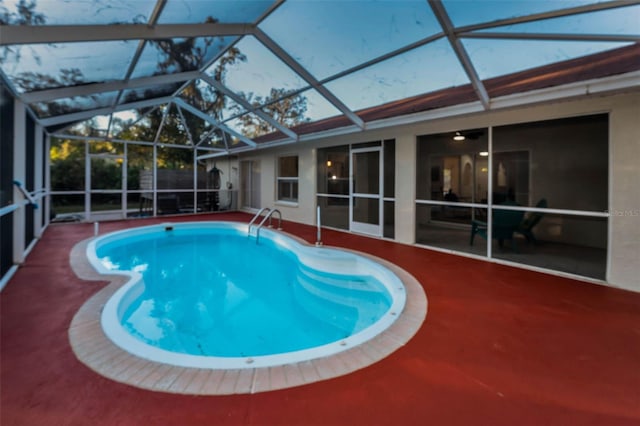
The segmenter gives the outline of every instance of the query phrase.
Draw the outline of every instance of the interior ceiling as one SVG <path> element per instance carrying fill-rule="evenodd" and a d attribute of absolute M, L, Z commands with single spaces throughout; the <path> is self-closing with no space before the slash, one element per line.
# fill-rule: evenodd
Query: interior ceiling
<path fill-rule="evenodd" d="M 640 70 L 640 1 L 542 0 L 445 0 L 351 1 L 285 0 L 153 0 L 0 0 L 0 69 L 2 79 L 49 132 L 116 140 L 120 138 L 187 145 L 222 155 L 276 143 L 297 142 L 307 133 L 338 127 L 365 129 L 390 110 L 399 116 L 408 112 L 397 105 L 420 100 L 425 108 L 474 103 L 484 110 L 492 109 L 501 92 L 495 89 L 497 79 L 515 78 L 523 93 L 532 88 L 522 84 L 528 70 L 545 69 L 585 58 L 606 58 L 626 49 L 628 66 L 618 73 Z M 627 79 L 616 88 L 637 88 L 639 79 Z M 447 98 L 428 105 L 424 101 Z M 612 65 L 603 61 L 600 68 Z"/>

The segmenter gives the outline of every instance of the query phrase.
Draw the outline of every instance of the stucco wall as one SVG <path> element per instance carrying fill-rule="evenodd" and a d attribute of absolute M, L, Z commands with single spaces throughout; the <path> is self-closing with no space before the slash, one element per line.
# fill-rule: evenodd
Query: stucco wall
<path fill-rule="evenodd" d="M 630 98 L 622 99 L 614 105 L 610 117 L 610 135 L 612 143 L 610 145 L 610 218 L 609 249 L 610 263 L 607 280 L 614 285 L 640 292 L 640 95 Z"/>

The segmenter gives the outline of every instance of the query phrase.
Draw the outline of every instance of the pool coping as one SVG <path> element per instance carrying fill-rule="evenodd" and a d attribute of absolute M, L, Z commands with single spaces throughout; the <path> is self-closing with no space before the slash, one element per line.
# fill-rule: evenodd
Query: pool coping
<path fill-rule="evenodd" d="M 406 344 L 417 332 L 426 318 L 428 302 L 424 290 L 418 281 L 408 272 L 387 260 L 365 253 L 338 247 L 327 247 L 357 254 L 382 264 L 396 274 L 405 286 L 406 302 L 403 311 L 389 327 L 368 341 L 333 355 L 315 359 L 276 366 L 238 369 L 209 369 L 174 366 L 140 358 L 121 349 L 104 334 L 100 320 L 102 309 L 112 295 L 129 280 L 127 276 L 99 274 L 90 264 L 86 255 L 86 247 L 93 238 L 89 238 L 78 243 L 71 249 L 70 262 L 72 269 L 79 278 L 88 281 L 110 281 L 107 285 L 87 300 L 75 315 L 69 327 L 68 334 L 72 349 L 78 359 L 98 374 L 115 381 L 151 391 L 193 395 L 215 395 L 250 394 L 299 386 L 346 375 L 380 361 Z M 311 245 L 297 236 L 279 231 L 305 245 Z"/>

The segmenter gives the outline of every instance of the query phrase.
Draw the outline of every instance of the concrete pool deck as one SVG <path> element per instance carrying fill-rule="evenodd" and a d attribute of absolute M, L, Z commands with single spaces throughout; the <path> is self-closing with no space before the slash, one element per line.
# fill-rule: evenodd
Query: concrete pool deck
<path fill-rule="evenodd" d="M 78 278 L 69 265 L 69 253 L 78 242 L 94 236 L 92 223 L 52 224 L 0 294 L 0 425 L 130 426 L 139 425 L 294 425 L 496 425 L 640 425 L 640 294 L 561 277 L 490 263 L 407 245 L 330 230 L 322 230 L 324 244 L 366 252 L 399 265 L 420 281 L 429 299 L 429 315 L 415 336 L 406 344 L 382 360 L 350 374 L 302 386 L 252 394 L 206 396 L 152 392 L 102 377 L 77 359 L 71 347 L 67 330 L 81 306 L 108 284 L 105 280 L 88 282 Z M 250 214 L 222 213 L 206 215 L 107 222 L 100 224 L 100 233 L 170 221 L 217 220 L 250 221 Z M 316 237 L 315 227 L 285 221 L 283 229 L 313 243 Z"/>

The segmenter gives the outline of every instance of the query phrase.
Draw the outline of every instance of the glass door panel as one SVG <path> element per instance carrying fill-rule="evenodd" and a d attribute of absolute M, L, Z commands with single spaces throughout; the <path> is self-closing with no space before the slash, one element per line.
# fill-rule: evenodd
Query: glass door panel
<path fill-rule="evenodd" d="M 351 191 L 350 228 L 353 231 L 377 236 L 381 236 L 382 199 L 381 188 L 381 149 L 378 147 L 359 150 L 352 150 L 351 163 L 351 168 L 352 172 L 351 179 Z"/>

